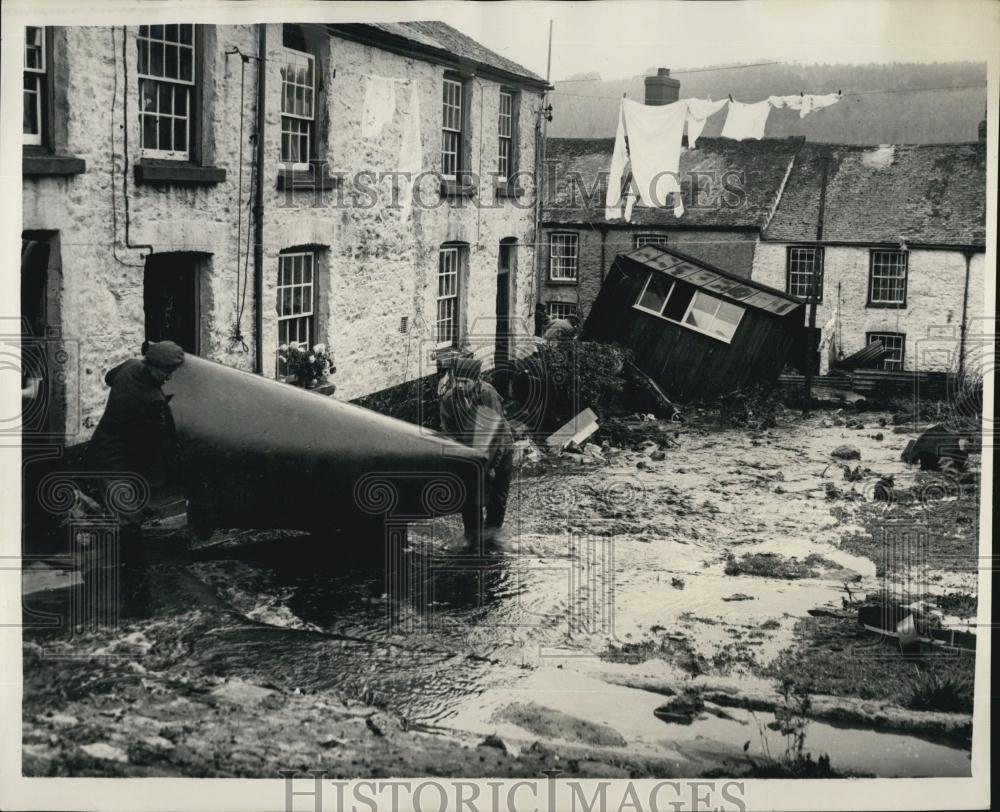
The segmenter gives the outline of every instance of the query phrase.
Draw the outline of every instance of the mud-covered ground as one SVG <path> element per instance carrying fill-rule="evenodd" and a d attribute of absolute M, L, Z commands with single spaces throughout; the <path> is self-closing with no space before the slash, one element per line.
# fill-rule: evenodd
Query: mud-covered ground
<path fill-rule="evenodd" d="M 401 571 L 388 582 L 379 555 L 381 539 L 311 538 L 289 533 L 220 533 L 196 544 L 179 521 L 150 529 L 155 556 L 146 619 L 124 619 L 117 630 L 85 623 L 74 634 L 36 622 L 25 629 L 24 770 L 31 775 L 276 776 L 281 769 L 325 769 L 337 776 L 436 775 L 536 775 L 551 767 L 586 776 L 802 775 L 968 775 L 973 655 L 950 651 L 903 656 L 897 645 L 857 626 L 856 603 L 881 594 L 938 607 L 945 626 L 975 628 L 979 457 L 963 480 L 916 472 L 899 461 L 900 451 L 919 426 L 894 427 L 888 414 L 819 413 L 807 419 L 785 410 L 770 430 L 722 429 L 709 422 L 648 422 L 602 429 L 605 447 L 599 455 L 527 456 L 514 484 L 506 529 L 496 546 L 466 549 L 456 517 L 411 529 Z M 35 564 L 25 575 L 26 604 L 34 614 L 64 615 L 81 588 L 76 572 Z M 893 476 L 890 499 L 876 499 L 877 483 Z M 838 460 L 830 452 L 853 445 L 861 459 Z"/>

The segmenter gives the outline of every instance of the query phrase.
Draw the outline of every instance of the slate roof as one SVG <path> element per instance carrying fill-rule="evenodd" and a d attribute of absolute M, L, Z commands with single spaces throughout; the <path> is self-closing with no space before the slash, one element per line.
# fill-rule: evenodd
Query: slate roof
<path fill-rule="evenodd" d="M 986 168 L 980 143 L 875 146 L 869 147 L 808 143 L 801 150 L 764 239 L 775 241 L 810 241 L 816 239 L 821 194 L 823 162 L 827 161 L 827 187 L 823 218 L 823 240 L 834 242 L 879 243 L 905 241 L 918 244 L 985 246 Z"/>
<path fill-rule="evenodd" d="M 652 209 L 637 205 L 633 211 L 632 223 L 639 225 L 719 227 L 763 227 L 777 202 L 778 195 L 794 155 L 804 144 L 804 138 L 772 139 L 746 141 L 718 138 L 701 138 L 694 149 L 683 149 L 680 165 L 681 184 L 686 212 L 677 219 L 669 209 Z M 583 139 L 549 138 L 546 147 L 544 221 L 555 223 L 604 223 L 604 202 L 614 139 Z M 580 190 L 591 190 L 597 182 L 597 192 L 589 197 Z M 725 190 L 725 186 L 744 190 L 746 194 Z M 697 203 L 692 193 L 694 187 L 700 187 Z M 580 178 L 574 189 L 573 175 Z"/>
<path fill-rule="evenodd" d="M 408 21 L 404 22 L 372 22 L 345 24 L 331 24 L 327 27 L 336 32 L 350 35 L 374 37 L 402 44 L 408 43 L 443 61 L 452 63 L 457 66 L 468 65 L 489 68 L 521 79 L 538 86 L 547 86 L 544 79 L 521 65 L 487 48 L 472 38 L 444 22 L 438 21 Z"/>

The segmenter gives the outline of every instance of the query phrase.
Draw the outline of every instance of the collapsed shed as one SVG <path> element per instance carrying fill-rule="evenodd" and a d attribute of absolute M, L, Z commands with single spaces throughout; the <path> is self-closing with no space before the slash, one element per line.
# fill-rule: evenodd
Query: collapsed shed
<path fill-rule="evenodd" d="M 648 245 L 616 257 L 583 327 L 582 336 L 588 340 L 618 343 L 633 350 L 637 365 L 663 388 L 670 397 L 687 401 L 711 399 L 753 384 L 773 385 L 793 349 L 804 340 L 804 302 L 786 293 L 738 276 L 670 248 Z"/>

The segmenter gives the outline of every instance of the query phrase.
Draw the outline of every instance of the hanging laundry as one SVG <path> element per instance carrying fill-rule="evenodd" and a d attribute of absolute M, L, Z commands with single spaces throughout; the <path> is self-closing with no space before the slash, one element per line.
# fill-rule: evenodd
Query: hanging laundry
<path fill-rule="evenodd" d="M 804 118 L 809 113 L 823 109 L 837 103 L 841 98 L 841 94 L 836 94 L 816 95 L 804 94 L 803 101 L 800 114 L 800 118 Z"/>
<path fill-rule="evenodd" d="M 843 97 L 839 94 L 814 95 L 810 94 L 800 94 L 784 96 L 770 96 L 768 100 L 772 106 L 779 109 L 786 108 L 800 111 L 800 118 L 803 118 L 810 113 L 831 106 Z"/>
<path fill-rule="evenodd" d="M 772 107 L 770 100 L 765 100 L 757 103 L 747 104 L 734 101 L 730 102 L 726 121 L 720 136 L 737 140 L 746 140 L 751 139 L 760 140 L 764 135 L 767 119 Z"/>
<path fill-rule="evenodd" d="M 626 165 L 628 161 L 626 151 L 624 121 L 624 111 L 620 104 L 614 148 L 607 185 L 605 205 L 605 220 L 621 219 L 622 186 Z"/>
<path fill-rule="evenodd" d="M 365 96 L 362 117 L 362 137 L 369 138 L 378 136 L 394 116 L 396 104 L 395 93 L 395 80 L 387 77 L 369 76 L 366 80 Z"/>
<path fill-rule="evenodd" d="M 606 199 L 606 213 L 609 219 L 618 219 L 617 209 L 621 199 L 621 179 L 624 173 L 624 138 L 628 136 L 628 154 L 632 175 L 638 196 L 628 200 L 626 219 L 630 217 L 632 206 L 640 200 L 649 207 L 666 208 L 669 195 L 680 196 L 679 172 L 682 133 L 687 113 L 687 102 L 680 102 L 659 106 L 644 105 L 623 98 Z M 675 216 L 683 215 L 683 204 L 675 202 Z"/>
<path fill-rule="evenodd" d="M 728 103 L 728 99 L 716 101 L 691 98 L 684 101 L 688 104 L 688 111 L 686 121 L 689 148 L 695 148 L 698 140 L 704 128 L 707 118 L 719 111 Z"/>
<path fill-rule="evenodd" d="M 418 89 L 415 84 L 411 84 L 410 91 L 409 109 L 403 125 L 403 135 L 399 158 L 399 172 L 404 173 L 401 192 L 401 219 L 404 221 L 410 217 L 413 199 L 413 193 L 415 182 L 422 170 L 422 148 L 420 126 L 420 110 Z"/>
<path fill-rule="evenodd" d="M 768 100 L 772 107 L 779 109 L 789 108 L 797 110 L 801 109 L 802 96 L 797 94 L 796 95 L 780 96 L 769 96 Z"/>

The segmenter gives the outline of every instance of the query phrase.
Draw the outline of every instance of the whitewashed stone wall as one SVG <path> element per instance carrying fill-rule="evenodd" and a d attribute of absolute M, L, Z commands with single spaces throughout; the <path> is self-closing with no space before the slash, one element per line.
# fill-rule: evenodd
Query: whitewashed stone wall
<path fill-rule="evenodd" d="M 135 28 L 80 27 L 56 29 L 56 51 L 66 83 L 67 152 L 86 160 L 86 173 L 65 177 L 23 179 L 23 229 L 59 232 L 62 269 L 60 304 L 62 334 L 79 349 L 79 374 L 69 367 L 66 425 L 81 429 L 66 440 L 70 445 L 88 440 L 108 398 L 102 375 L 113 365 L 137 353 L 144 336 L 143 251 L 125 248 L 123 172 L 127 173 L 132 245 L 152 245 L 154 252 L 193 251 L 207 254 L 201 278 L 201 355 L 248 371 L 254 367 L 253 257 L 251 252 L 241 329 L 249 349 L 232 340 L 237 310 L 237 224 L 242 217 L 242 246 L 248 246 L 246 210 L 254 150 L 250 137 L 256 120 L 255 63 L 248 64 L 240 97 L 241 60 L 224 54 L 235 46 L 246 54 L 257 54 L 257 29 L 253 26 L 204 27 L 205 164 L 226 169 L 225 182 L 209 185 L 136 185 L 133 172 L 140 155 Z M 511 236 L 518 241 L 514 313 L 530 332 L 534 298 L 533 191 L 528 181 L 519 203 L 495 201 L 491 177 L 483 177 L 477 196 L 483 207 L 441 199 L 435 177 L 424 181 L 423 198 L 433 209 L 414 207 L 411 221 L 401 222 L 398 209 L 357 205 L 348 179 L 340 192 L 296 192 L 290 197 L 277 189 L 280 119 L 280 24 L 268 26 L 269 55 L 265 161 L 261 179 L 265 196 L 263 338 L 264 374 L 275 374 L 277 255 L 281 250 L 305 244 L 324 247 L 317 331 L 336 353 L 338 397 L 355 398 L 435 370 L 418 348 L 433 339 L 438 248 L 443 241 L 460 240 L 469 243 L 469 273 L 463 293 L 466 330 L 492 336 L 499 242 Z M 424 169 L 439 169 L 442 67 L 333 38 L 328 64 L 337 74 L 325 76 L 329 121 L 327 154 L 332 172 L 391 169 L 400 143 L 402 117 L 398 113 L 379 139 L 364 140 L 360 133 L 366 74 L 410 79 L 419 88 Z M 474 79 L 471 111 L 473 170 L 492 171 L 496 167 L 499 84 Z M 520 167 L 534 167 L 534 116 L 538 94 L 521 93 Z M 244 125 L 243 186 L 238 189 L 240 108 Z M 123 158 L 123 124 L 128 127 L 129 155 Z M 399 333 L 400 317 L 409 316 L 411 332 Z M 408 96 L 402 95 L 397 110 L 407 110 Z M 128 92 L 128 119 L 124 115 L 124 93 Z M 128 64 L 122 65 L 123 35 Z"/>
<path fill-rule="evenodd" d="M 67 152 L 86 160 L 86 173 L 64 178 L 25 178 L 23 182 L 23 228 L 59 232 L 62 266 L 61 309 L 63 334 L 79 352 L 79 366 L 68 366 L 66 426 L 81 429 L 66 441 L 72 445 L 88 439 L 104 408 L 108 392 L 102 378 L 109 367 L 137 353 L 144 337 L 143 256 L 149 249 L 131 250 L 126 247 L 123 171 L 127 176 L 131 220 L 129 238 L 133 245 L 152 245 L 154 252 L 195 251 L 210 254 L 201 278 L 202 322 L 200 339 L 204 356 L 249 370 L 253 355 L 228 341 L 235 318 L 236 226 L 239 208 L 236 184 L 238 165 L 239 61 L 223 56 L 230 45 L 255 53 L 255 35 L 250 25 L 205 30 L 204 59 L 208 117 L 204 162 L 227 170 L 225 182 L 206 186 L 135 185 L 134 172 L 140 153 L 135 28 L 67 27 L 55 30 L 55 53 L 62 69 L 57 74 L 65 81 Z M 244 317 L 243 333 L 252 334 L 252 305 Z M 252 121 L 253 93 L 250 87 L 248 121 Z M 128 92 L 128 120 L 124 115 L 124 94 Z M 129 155 L 123 156 L 126 123 Z M 123 35 L 128 64 L 122 64 Z M 245 194 L 249 187 L 249 172 L 244 175 Z"/>
<path fill-rule="evenodd" d="M 331 38 L 326 83 L 329 122 L 328 162 L 331 173 L 347 173 L 340 190 L 283 192 L 275 188 L 279 147 L 281 27 L 269 25 L 268 46 L 272 64 L 268 85 L 265 247 L 264 345 L 272 354 L 277 345 L 276 292 L 278 252 L 300 245 L 322 245 L 326 268 L 321 280 L 318 337 L 333 350 L 337 363 L 338 397 L 355 398 L 436 371 L 428 351 L 434 342 L 438 253 L 442 243 L 456 241 L 469 244 L 469 267 L 461 297 L 464 331 L 474 345 L 492 345 L 495 335 L 496 281 L 500 240 L 514 237 L 518 244 L 512 315 L 519 331 L 533 332 L 534 272 L 534 191 L 527 177 L 523 180 L 524 194 L 516 201 L 495 197 L 492 178 L 498 155 L 497 122 L 500 84 L 477 78 L 465 85 L 471 92 L 469 103 L 471 170 L 482 175 L 475 198 L 442 198 L 436 174 L 440 168 L 442 67 L 335 37 Z M 356 172 L 386 173 L 396 171 L 411 86 L 418 88 L 424 177 L 409 219 L 403 221 L 401 209 L 393 206 L 391 180 L 353 179 Z M 362 138 L 361 121 L 367 79 L 373 75 L 408 80 L 396 83 L 396 114 L 376 138 Z M 539 94 L 521 92 L 519 122 L 520 169 L 534 168 L 534 111 L 539 105 Z M 408 316 L 410 331 L 400 334 L 400 320 Z M 366 187 L 378 188 L 378 201 Z M 273 374 L 273 365 L 265 364 L 265 374 Z"/>
<path fill-rule="evenodd" d="M 905 334 L 904 367 L 909 370 L 957 371 L 966 267 L 965 257 L 961 251 L 909 249 L 907 307 L 898 309 L 867 307 L 869 271 L 869 249 L 862 247 L 827 246 L 825 250 L 823 302 L 817 306 L 816 326 L 820 328 L 829 320 L 839 299 L 842 349 L 846 356 L 862 349 L 868 332 L 896 332 Z M 785 290 L 787 243 L 760 242 L 756 248 L 752 279 Z M 981 331 L 985 305 L 985 253 L 973 254 L 970 266 L 967 324 L 970 336 Z M 821 356 L 821 372 L 828 370 L 827 354 Z"/>

